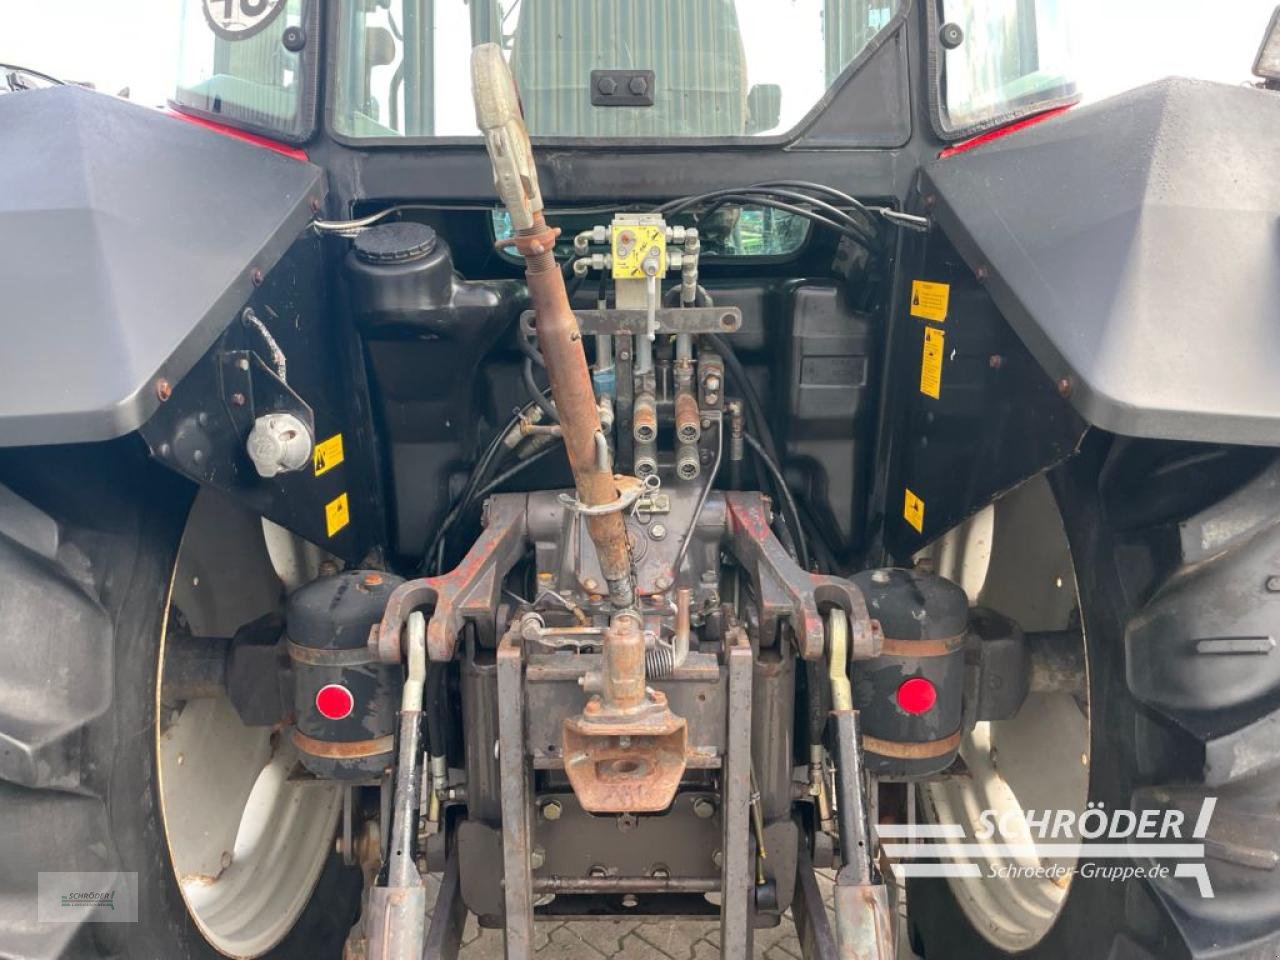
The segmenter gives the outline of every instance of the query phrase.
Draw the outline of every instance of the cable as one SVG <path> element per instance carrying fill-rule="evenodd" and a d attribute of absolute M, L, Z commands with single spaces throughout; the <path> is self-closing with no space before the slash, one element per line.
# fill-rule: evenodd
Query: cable
<path fill-rule="evenodd" d="M 717 424 L 717 444 L 715 458 L 692 514 L 688 528 L 672 566 L 671 577 L 673 586 L 678 577 L 680 568 L 687 554 L 703 509 L 716 478 L 722 460 L 723 448 L 723 419 L 718 419 Z"/>
<path fill-rule="evenodd" d="M 794 528 L 794 533 L 802 567 L 807 570 L 810 568 L 810 558 L 807 541 L 800 520 L 799 512 L 793 496 L 778 465 L 768 454 L 759 440 L 749 433 L 744 432 L 743 438 L 765 465 L 777 484 Z"/>
<path fill-rule="evenodd" d="M 525 385 L 533 401 L 552 423 L 559 423 L 559 417 L 554 405 L 543 393 L 542 389 L 538 387 L 534 374 L 534 360 L 526 354 L 522 366 L 522 374 Z"/>
<path fill-rule="evenodd" d="M 521 472 L 544 458 L 553 452 L 562 448 L 561 444 L 555 443 L 542 448 L 501 473 L 474 494 L 471 502 L 485 498 Z"/>

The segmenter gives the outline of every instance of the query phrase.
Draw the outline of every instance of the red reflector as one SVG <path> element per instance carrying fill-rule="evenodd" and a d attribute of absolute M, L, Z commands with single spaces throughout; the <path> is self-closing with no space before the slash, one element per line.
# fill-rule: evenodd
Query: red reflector
<path fill-rule="evenodd" d="M 921 714 L 928 711 L 935 705 L 937 697 L 936 689 L 930 681 L 924 678 L 916 677 L 907 680 L 901 684 L 896 693 L 897 703 L 902 710 L 909 714 Z"/>
<path fill-rule="evenodd" d="M 339 684 L 330 684 L 321 688 L 317 693 L 315 699 L 316 708 L 321 715 L 330 720 L 342 720 L 351 714 L 354 708 L 354 699 L 352 694 L 346 687 Z"/>

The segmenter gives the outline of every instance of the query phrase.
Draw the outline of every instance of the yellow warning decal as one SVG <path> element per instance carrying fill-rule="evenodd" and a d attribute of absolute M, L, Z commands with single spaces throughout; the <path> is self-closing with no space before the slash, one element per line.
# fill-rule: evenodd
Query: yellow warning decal
<path fill-rule="evenodd" d="M 348 525 L 350 520 L 348 496 L 345 491 L 325 505 L 325 511 L 327 535 L 332 537 Z"/>
<path fill-rule="evenodd" d="M 344 451 L 342 435 L 338 433 L 316 445 L 313 456 L 314 470 L 314 475 L 318 477 L 341 464 L 344 459 Z"/>
<path fill-rule="evenodd" d="M 923 500 L 908 488 L 904 488 L 905 494 L 903 515 L 908 524 L 919 533 L 923 532 L 924 512 L 925 505 Z"/>
<path fill-rule="evenodd" d="M 945 335 L 943 331 L 932 327 L 925 327 L 919 385 L 920 392 L 934 399 L 939 399 L 940 391 Z"/>
<path fill-rule="evenodd" d="M 947 316 L 949 301 L 949 284 L 919 280 L 914 280 L 912 284 L 910 312 L 912 316 L 944 323 Z"/>

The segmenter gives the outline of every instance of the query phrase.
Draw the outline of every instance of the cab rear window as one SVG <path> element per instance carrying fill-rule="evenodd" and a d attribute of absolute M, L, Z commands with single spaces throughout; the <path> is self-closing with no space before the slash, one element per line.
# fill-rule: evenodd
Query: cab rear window
<path fill-rule="evenodd" d="M 663 139 L 776 136 L 799 124 L 873 37 L 890 24 L 900 0 L 549 0 L 342 0 L 342 23 L 331 125 L 338 134 L 356 138 L 477 136 L 474 114 L 465 84 L 471 47 L 482 42 L 498 42 L 509 60 L 521 91 L 527 126 L 534 137 Z"/>

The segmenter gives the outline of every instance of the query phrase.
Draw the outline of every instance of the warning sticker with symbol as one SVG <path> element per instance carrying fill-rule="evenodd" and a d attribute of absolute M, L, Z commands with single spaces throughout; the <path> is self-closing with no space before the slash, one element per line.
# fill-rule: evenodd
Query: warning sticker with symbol
<path fill-rule="evenodd" d="M 949 304 L 949 284 L 918 280 L 914 280 L 912 284 L 910 312 L 911 316 L 942 322 L 946 320 Z"/>
<path fill-rule="evenodd" d="M 341 464 L 344 459 L 344 451 L 342 435 L 339 433 L 316 445 L 313 456 L 314 470 L 314 475 L 318 477 Z"/>
<path fill-rule="evenodd" d="M 934 399 L 939 399 L 945 337 L 944 331 L 931 327 L 926 327 L 924 333 L 919 388 L 921 393 Z"/>
<path fill-rule="evenodd" d="M 332 537 L 348 525 L 350 521 L 348 495 L 345 491 L 325 505 L 326 528 L 328 537 Z"/>
<path fill-rule="evenodd" d="M 909 488 L 904 488 L 905 495 L 903 516 L 907 523 L 919 533 L 923 532 L 924 510 L 925 506 L 924 501 Z"/>

